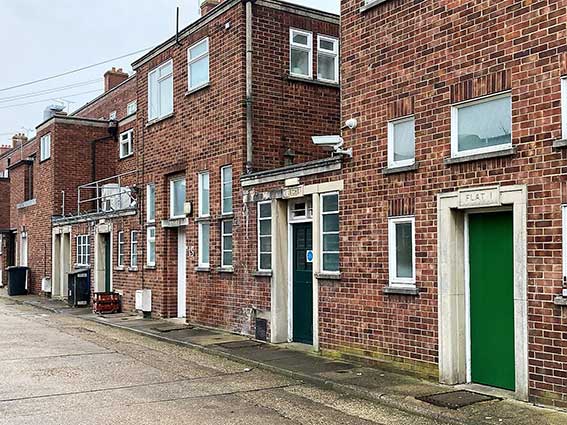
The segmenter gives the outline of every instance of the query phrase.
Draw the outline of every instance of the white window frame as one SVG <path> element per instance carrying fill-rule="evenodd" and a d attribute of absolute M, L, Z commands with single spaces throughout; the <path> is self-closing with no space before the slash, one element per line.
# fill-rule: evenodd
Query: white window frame
<path fill-rule="evenodd" d="M 137 112 L 137 100 L 133 100 L 127 104 L 127 116 L 132 115 Z"/>
<path fill-rule="evenodd" d="M 113 111 L 111 112 L 110 112 L 109 116 L 109 120 L 116 120 L 117 116 L 117 111 Z"/>
<path fill-rule="evenodd" d="M 221 221 L 221 268 L 224 269 L 229 269 L 229 270 L 233 269 L 234 259 L 234 241 L 233 237 L 234 227 L 234 221 L 231 219 Z M 228 265 L 224 263 L 224 252 L 232 252 L 232 264 Z M 225 250 L 224 241 L 225 237 L 227 237 L 230 236 L 232 241 L 232 249 L 228 250 Z M 229 220 L 232 224 L 232 233 L 225 233 L 224 223 L 229 222 Z"/>
<path fill-rule="evenodd" d="M 512 99 L 511 92 L 506 92 L 490 95 L 452 105 L 451 110 L 451 154 L 452 158 L 466 157 L 469 156 L 486 153 L 496 152 L 512 148 L 513 134 L 513 126 L 511 128 L 510 143 L 487 147 L 485 148 L 478 148 L 460 152 L 458 149 L 458 113 L 461 108 L 486 103 L 508 97 L 511 104 L 510 110 L 512 111 Z M 510 121 L 513 124 L 511 114 Z"/>
<path fill-rule="evenodd" d="M 563 204 L 561 207 L 562 211 L 562 266 L 563 280 L 567 279 L 567 204 Z"/>
<path fill-rule="evenodd" d="M 389 280 L 390 286 L 402 286 L 414 288 L 416 283 L 416 254 L 415 237 L 415 216 L 404 216 L 400 217 L 388 217 L 388 240 L 389 262 Z M 396 224 L 412 223 L 412 270 L 413 278 L 400 278 L 396 276 L 397 255 L 396 252 Z"/>
<path fill-rule="evenodd" d="M 234 198 L 233 194 L 234 188 L 232 184 L 233 172 L 232 165 L 229 165 L 221 167 L 221 215 L 233 215 L 234 206 L 233 202 Z M 231 187 L 231 195 L 230 197 L 232 205 L 232 209 L 229 211 L 225 211 L 225 199 L 228 199 L 228 197 L 225 197 L 225 183 L 224 176 L 224 169 L 231 169 L 231 179 L 230 183 Z"/>
<path fill-rule="evenodd" d="M 75 241 L 76 239 L 76 265 L 85 267 L 90 265 L 90 242 L 88 234 L 82 234 L 76 236 Z"/>
<path fill-rule="evenodd" d="M 198 268 L 210 268 L 210 234 L 211 228 L 210 222 L 206 221 L 207 222 L 200 222 L 198 225 Z M 203 249 L 205 241 L 203 237 L 203 226 L 209 226 L 209 237 L 207 241 L 208 248 L 209 252 L 208 258 L 209 256 L 209 261 L 205 262 L 203 259 L 203 255 L 204 251 Z"/>
<path fill-rule="evenodd" d="M 40 161 L 44 161 L 51 158 L 51 133 L 46 133 L 48 134 L 43 135 L 40 140 Z"/>
<path fill-rule="evenodd" d="M 155 267 L 157 254 L 156 249 L 156 226 L 149 226 L 146 230 L 146 265 L 149 267 Z M 152 243 L 153 243 L 153 247 L 154 259 L 153 261 L 150 260 L 151 256 L 150 255 Z M 150 236 L 152 229 L 154 233 L 153 236 Z"/>
<path fill-rule="evenodd" d="M 130 239 L 130 267 L 133 269 L 137 269 L 138 265 L 138 241 L 139 233 L 137 230 L 133 230 L 130 234 L 131 238 Z"/>
<path fill-rule="evenodd" d="M 323 242 L 324 235 L 336 234 L 340 236 L 340 201 L 339 192 L 328 192 L 330 193 L 321 194 L 320 201 L 320 213 L 321 217 L 320 222 L 320 242 L 321 258 L 320 256 L 321 271 L 326 274 L 333 274 L 340 275 L 340 251 L 324 251 L 324 247 Z M 323 217 L 326 215 L 334 215 L 336 214 L 339 218 L 339 231 L 325 232 L 323 225 Z M 324 270 L 324 254 L 339 254 L 339 270 L 334 271 L 332 270 Z M 323 211 L 324 198 L 329 196 L 337 196 L 338 200 L 338 206 L 337 210 L 333 211 Z"/>
<path fill-rule="evenodd" d="M 395 119 L 388 122 L 388 168 L 396 168 L 401 167 L 410 166 L 415 164 L 415 144 L 416 140 L 415 133 L 415 116 L 411 115 L 400 118 Z M 405 123 L 406 122 L 414 122 L 414 155 L 413 159 L 397 161 L 396 162 L 394 158 L 395 150 L 395 131 L 396 125 Z"/>
<path fill-rule="evenodd" d="M 117 267 L 122 268 L 124 267 L 125 259 L 125 244 L 124 231 L 119 231 L 117 234 Z"/>
<path fill-rule="evenodd" d="M 119 143 L 119 155 L 120 159 L 123 159 L 132 156 L 134 152 L 133 145 L 133 129 L 124 132 L 120 134 Z M 127 150 L 126 154 L 123 154 L 123 146 L 127 146 Z"/>
<path fill-rule="evenodd" d="M 198 174 L 198 185 L 199 217 L 201 218 L 210 216 L 210 173 L 207 171 L 203 171 Z M 204 197 L 204 181 L 205 175 L 207 178 L 208 200 L 207 205 L 208 203 L 208 211 L 203 211 L 204 201 L 203 203 Z"/>
<path fill-rule="evenodd" d="M 146 219 L 147 223 L 155 223 L 156 205 L 156 188 L 154 182 L 146 185 Z M 150 217 L 150 212 L 152 208 L 150 208 L 152 203 L 153 203 L 154 218 Z M 154 194 L 151 198 L 150 194 Z"/>
<path fill-rule="evenodd" d="M 264 272 L 268 272 L 272 271 L 273 253 L 273 242 L 272 221 L 273 217 L 272 206 L 272 201 L 265 201 L 263 202 L 257 202 L 257 231 L 258 271 Z M 261 250 L 261 238 L 267 238 L 269 237 L 271 241 L 271 249 L 269 252 Z M 261 227 L 261 222 L 268 221 L 270 222 L 270 235 L 261 235 L 260 231 Z M 261 263 L 261 256 L 270 254 L 270 268 L 262 268 Z M 270 217 L 260 217 L 261 205 L 270 205 Z"/>
<path fill-rule="evenodd" d="M 181 219 L 186 217 L 184 212 L 185 204 L 187 197 L 187 193 L 185 194 L 185 198 L 183 201 L 183 213 L 180 215 L 174 215 L 175 195 L 174 186 L 175 182 L 184 181 L 186 185 L 186 179 L 183 175 L 170 179 L 170 197 L 169 195 L 170 201 L 169 205 L 170 207 L 170 219 Z"/>
<path fill-rule="evenodd" d="M 562 115 L 562 139 L 567 141 L 567 76 L 561 77 L 561 95 Z"/>
<path fill-rule="evenodd" d="M 158 101 L 158 104 L 155 109 L 152 109 L 151 102 L 151 77 L 154 73 L 158 73 L 162 69 L 171 64 L 171 73 L 164 76 L 159 77 L 157 80 L 157 85 L 156 90 L 158 90 L 157 98 L 161 100 L 161 83 L 167 79 L 172 77 L 172 102 L 174 102 L 173 97 L 174 90 L 173 71 L 173 61 L 174 60 L 170 59 L 152 70 L 148 74 L 148 118 L 149 122 L 160 119 L 172 113 L 174 109 L 172 104 L 172 112 L 163 113 L 161 110 L 161 101 Z M 152 116 L 152 110 L 155 110 L 155 114 Z"/>
<path fill-rule="evenodd" d="M 318 80 L 326 82 L 338 84 L 339 82 L 339 40 L 334 37 L 323 35 L 317 35 L 317 76 Z M 320 56 L 324 56 L 333 57 L 335 64 L 335 75 L 333 79 L 327 79 L 322 77 L 319 71 L 320 63 Z M 325 49 L 321 49 L 321 41 L 332 42 L 334 47 L 332 51 Z"/>
<path fill-rule="evenodd" d="M 309 79 L 313 79 L 313 33 L 311 32 L 294 28 L 290 28 L 290 34 L 289 39 L 290 43 L 289 58 L 289 69 L 290 75 L 300 78 Z M 292 66 L 291 55 L 293 49 L 297 49 L 309 52 L 308 53 L 308 75 L 294 73 L 292 70 Z M 308 46 L 298 43 L 294 43 L 293 38 L 294 34 L 298 34 L 307 36 L 308 40 Z"/>
<path fill-rule="evenodd" d="M 189 47 L 187 51 L 188 69 L 188 88 L 190 91 L 198 89 L 207 85 L 210 83 L 210 62 L 207 69 L 207 77 L 206 81 L 200 84 L 195 86 L 191 86 L 191 66 L 195 63 L 207 57 L 210 59 L 209 54 L 209 38 L 207 37 Z M 195 48 L 200 46 L 202 44 L 206 44 L 206 51 L 198 56 L 192 59 L 190 54 L 191 50 Z"/>

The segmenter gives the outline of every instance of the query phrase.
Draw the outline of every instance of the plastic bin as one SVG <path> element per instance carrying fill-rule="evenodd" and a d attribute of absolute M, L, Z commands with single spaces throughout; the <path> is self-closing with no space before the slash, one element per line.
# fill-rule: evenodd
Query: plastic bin
<path fill-rule="evenodd" d="M 29 269 L 30 268 L 26 267 L 17 266 L 7 267 L 8 277 L 8 295 L 10 296 L 27 295 Z"/>

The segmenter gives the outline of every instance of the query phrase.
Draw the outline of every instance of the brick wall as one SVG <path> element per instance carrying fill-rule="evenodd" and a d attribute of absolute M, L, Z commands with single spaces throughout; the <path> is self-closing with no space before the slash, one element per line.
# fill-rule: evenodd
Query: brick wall
<path fill-rule="evenodd" d="M 346 189 L 341 201 L 341 268 L 343 277 L 340 284 L 324 289 L 322 305 L 322 345 L 327 348 L 418 364 L 429 369 L 438 363 L 437 288 L 437 194 L 460 187 L 525 184 L 529 190 L 528 223 L 529 358 L 530 394 L 533 400 L 564 406 L 567 399 L 567 347 L 561 336 L 567 325 L 565 312 L 553 305 L 553 297 L 560 293 L 562 276 L 561 231 L 562 176 L 567 152 L 552 148 L 553 141 L 561 138 L 560 101 L 560 78 L 567 73 L 565 68 L 567 5 L 564 1 L 519 2 L 514 0 L 463 2 L 412 2 L 392 0 L 361 13 L 362 0 L 342 1 L 342 45 L 343 65 L 342 119 L 357 118 L 360 124 L 356 130 L 345 132 L 346 145 L 354 148 L 354 156 L 344 175 Z M 447 166 L 443 161 L 451 155 L 451 103 L 497 92 L 508 89 L 512 92 L 513 144 L 518 151 L 514 156 Z M 417 286 L 423 291 L 419 297 L 383 295 L 383 290 L 388 281 L 387 216 L 392 204 L 415 209 L 416 225 Z M 420 167 L 413 172 L 384 176 L 381 171 L 387 164 L 387 120 L 413 112 L 416 120 L 416 160 Z"/>
<path fill-rule="evenodd" d="M 84 106 L 72 114 L 73 116 L 100 119 L 108 119 L 111 112 L 116 111 L 117 115 L 116 119 L 120 120 L 127 116 L 127 104 L 136 99 L 136 76 L 131 76 L 128 80 L 105 93 L 101 97 L 97 98 Z"/>

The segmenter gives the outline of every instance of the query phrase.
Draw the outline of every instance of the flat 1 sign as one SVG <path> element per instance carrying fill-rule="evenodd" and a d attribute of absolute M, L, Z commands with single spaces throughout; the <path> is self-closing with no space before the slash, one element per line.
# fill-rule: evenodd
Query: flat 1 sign
<path fill-rule="evenodd" d="M 485 207 L 492 207 L 501 206 L 500 190 L 500 186 L 489 186 L 491 187 L 463 189 L 459 190 L 459 209 Z"/>

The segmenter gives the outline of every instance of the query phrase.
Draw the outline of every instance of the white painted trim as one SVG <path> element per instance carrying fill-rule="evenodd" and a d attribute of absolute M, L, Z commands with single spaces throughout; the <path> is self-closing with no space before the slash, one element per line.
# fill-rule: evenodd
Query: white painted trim
<path fill-rule="evenodd" d="M 388 217 L 388 229 L 389 273 L 389 282 L 390 286 L 415 288 L 416 280 L 416 260 L 415 231 L 415 216 L 403 216 L 399 217 Z M 397 257 L 396 250 L 396 224 L 410 223 L 412 227 L 412 278 L 399 278 L 396 274 Z"/>
<path fill-rule="evenodd" d="M 221 167 L 220 171 L 221 183 L 221 215 L 229 215 L 233 213 L 234 205 L 234 192 L 233 194 L 234 189 L 233 180 L 232 165 L 228 165 Z M 224 211 L 225 202 L 224 189 L 225 182 L 224 177 L 224 169 L 230 169 L 231 175 L 231 189 L 232 187 L 231 193 L 232 207 L 230 211 Z"/>
<path fill-rule="evenodd" d="M 119 137 L 119 159 L 123 159 L 133 155 L 134 151 L 133 142 L 133 129 L 131 129 L 121 133 Z M 127 147 L 127 151 L 124 155 L 121 148 L 126 145 Z"/>
<path fill-rule="evenodd" d="M 49 159 L 51 156 L 51 133 L 47 133 L 40 138 L 40 162 Z"/>
<path fill-rule="evenodd" d="M 177 248 L 177 318 L 187 318 L 187 249 L 186 232 L 185 227 L 178 227 Z"/>
<path fill-rule="evenodd" d="M 272 260 L 270 268 L 266 269 L 261 267 L 261 256 L 262 254 L 266 255 L 269 252 L 261 252 L 261 240 L 260 229 L 261 221 L 266 221 L 270 220 L 270 226 L 273 219 L 272 207 L 272 203 L 270 199 L 269 201 L 258 202 L 257 205 L 257 265 L 258 271 L 272 271 L 273 267 L 273 235 L 274 234 L 270 233 L 271 243 L 271 250 L 269 253 Z M 260 217 L 260 211 L 262 205 L 270 205 L 270 217 Z M 267 238 L 267 234 L 263 237 Z"/>
<path fill-rule="evenodd" d="M 110 291 L 113 291 L 113 271 L 114 255 L 113 226 L 112 223 L 97 226 L 95 229 L 94 254 L 94 292 L 104 292 L 105 288 L 104 281 L 101 282 L 99 276 L 99 263 L 101 260 L 104 264 L 104 258 L 101 259 L 99 255 L 100 245 L 103 241 L 101 235 L 103 234 L 108 235 L 109 239 L 110 247 Z"/>
<path fill-rule="evenodd" d="M 198 173 L 198 215 L 200 218 L 209 217 L 210 215 L 210 174 L 207 170 L 202 172 Z M 207 205 L 208 203 L 208 210 L 205 214 L 203 211 L 204 190 L 204 179 L 205 175 L 207 178 L 207 182 L 208 200 Z"/>
<path fill-rule="evenodd" d="M 339 82 L 339 70 L 340 66 L 339 61 L 339 40 L 335 37 L 318 34 L 317 37 L 317 79 L 321 81 L 338 84 Z M 325 56 L 332 57 L 334 61 L 335 69 L 335 74 L 333 79 L 328 79 L 321 77 L 320 70 L 320 56 Z M 321 41 L 327 41 L 333 43 L 333 51 L 321 48 Z"/>
<path fill-rule="evenodd" d="M 156 188 L 154 183 L 148 183 L 146 186 L 146 219 L 147 223 L 155 223 L 156 207 L 155 209 L 156 203 Z M 150 192 L 153 188 L 153 205 L 154 215 L 153 219 L 150 219 L 149 215 L 150 207 Z"/>
<path fill-rule="evenodd" d="M 289 42 L 290 46 L 289 51 L 289 71 L 291 76 L 295 76 L 301 78 L 306 78 L 313 79 L 313 34 L 312 32 L 299 29 L 295 28 L 290 28 L 289 37 Z M 293 49 L 301 50 L 308 53 L 308 75 L 298 73 L 294 73 L 292 69 L 291 55 Z M 298 34 L 307 36 L 307 46 L 293 41 L 293 34 Z"/>
<path fill-rule="evenodd" d="M 207 57 L 210 59 L 209 52 L 209 38 L 207 37 L 190 46 L 187 50 L 188 76 L 188 90 L 195 90 L 206 85 L 210 83 L 210 61 L 207 70 L 207 77 L 206 81 L 200 84 L 195 86 L 191 86 L 191 66 L 195 63 Z M 201 45 L 202 44 L 206 44 L 206 51 L 198 56 L 191 59 L 191 50 Z"/>
<path fill-rule="evenodd" d="M 165 112 L 161 111 L 161 101 L 159 101 L 161 98 L 161 82 L 171 77 L 172 79 L 172 103 L 174 103 L 174 78 L 173 59 L 169 59 L 161 64 L 154 68 L 149 71 L 147 76 L 148 96 L 147 100 L 148 110 L 148 122 L 154 121 L 172 113 L 174 109 L 173 104 L 172 105 L 171 111 L 167 111 Z M 151 97 L 151 92 L 152 88 L 150 82 L 152 74 L 159 72 L 163 68 L 171 64 L 172 69 L 171 73 L 164 76 L 158 76 L 156 90 L 158 90 L 158 104 L 156 107 L 157 108 L 155 114 L 152 114 Z"/>
<path fill-rule="evenodd" d="M 393 168 L 410 166 L 415 164 L 415 143 L 416 139 L 415 134 L 415 117 L 413 115 L 393 120 L 388 122 L 388 132 L 387 137 L 388 141 L 387 154 L 388 168 L 394 169 Z M 396 161 L 394 157 L 395 149 L 395 129 L 396 125 L 401 124 L 408 122 L 413 122 L 414 130 L 414 138 L 413 142 L 414 146 L 414 155 L 413 159 L 404 160 Z"/>
<path fill-rule="evenodd" d="M 561 205 L 562 215 L 562 262 L 563 280 L 565 281 L 567 274 L 567 205 Z"/>
<path fill-rule="evenodd" d="M 316 196 L 319 198 L 318 213 L 315 212 L 315 206 L 313 206 L 313 217 L 319 217 L 319 225 L 317 226 L 319 235 L 317 239 L 319 242 L 319 246 L 316 250 L 314 246 L 314 253 L 318 253 L 320 256 L 320 266 L 316 270 L 314 266 L 314 272 L 322 272 L 326 274 L 336 275 L 340 275 L 340 265 L 338 271 L 324 270 L 324 254 L 326 253 L 339 255 L 339 265 L 340 263 L 340 247 L 338 251 L 325 251 L 324 246 L 323 237 L 325 233 L 323 227 L 323 219 L 324 215 L 338 214 L 339 223 L 339 231 L 335 232 L 326 232 L 326 234 L 337 234 L 339 237 L 339 245 L 340 243 L 340 203 L 339 192 L 328 192 L 328 193 L 313 195 L 314 201 Z M 336 211 L 326 212 L 323 209 L 324 197 L 337 196 L 338 206 Z M 315 241 L 315 234 L 314 239 Z"/>
<path fill-rule="evenodd" d="M 156 234 L 157 230 L 156 226 L 148 226 L 146 230 L 146 265 L 149 267 L 155 267 L 156 265 L 157 259 L 157 255 Z M 154 261 L 152 262 L 151 263 L 149 254 L 150 250 L 150 242 L 153 241 L 154 243 Z M 153 238 L 150 238 L 149 234 L 151 229 L 155 230 L 154 231 L 154 235 Z"/>
<path fill-rule="evenodd" d="M 198 225 L 198 266 L 201 268 L 206 268 L 210 267 L 210 236 L 211 226 L 210 222 L 199 222 Z M 207 243 L 209 252 L 208 253 L 209 259 L 208 263 L 203 261 L 203 244 L 204 240 L 203 235 L 203 226 L 209 226 L 209 233 Z"/>
<path fill-rule="evenodd" d="M 125 266 L 125 240 L 124 231 L 119 231 L 117 234 L 117 267 L 121 268 Z M 121 250 L 122 248 L 122 253 L 120 252 Z"/>
<path fill-rule="evenodd" d="M 137 268 L 139 265 L 139 248 L 138 250 L 139 242 L 139 238 L 140 232 L 137 230 L 132 230 L 130 233 L 130 267 L 133 268 Z M 134 258 L 134 254 L 136 258 L 136 263 L 134 264 L 133 260 Z M 135 239 L 135 244 L 134 242 Z"/>
<path fill-rule="evenodd" d="M 229 269 L 227 270 L 233 269 L 234 265 L 234 220 L 231 218 L 227 219 L 221 220 L 221 268 L 224 269 Z M 224 238 L 230 236 L 232 242 L 232 246 L 230 250 L 225 251 L 224 244 Z M 232 264 L 228 265 L 229 264 L 224 264 L 224 252 L 231 252 L 232 256 Z M 224 224 L 230 221 L 231 223 L 231 233 L 225 233 Z"/>
<path fill-rule="evenodd" d="M 486 153 L 496 152 L 509 149 L 513 147 L 512 141 L 513 139 L 513 118 L 511 113 L 510 120 L 511 124 L 510 143 L 492 146 L 484 148 L 473 149 L 460 152 L 458 148 L 458 115 L 459 109 L 480 104 L 486 103 L 500 99 L 509 98 L 510 102 L 510 109 L 512 112 L 512 96 L 510 91 L 494 94 L 493 94 L 454 104 L 451 107 L 451 158 L 457 158 Z"/>
<path fill-rule="evenodd" d="M 170 183 L 169 188 L 170 186 L 169 201 L 169 218 L 173 220 L 186 218 L 186 216 L 183 212 L 181 215 L 174 215 L 175 197 L 174 184 L 178 182 L 185 182 L 185 197 L 182 203 L 182 208 L 183 210 L 187 197 L 187 184 L 185 176 L 181 175 L 170 179 Z"/>
<path fill-rule="evenodd" d="M 561 105 L 562 111 L 562 138 L 567 141 L 567 76 L 563 76 L 561 80 Z"/>
<path fill-rule="evenodd" d="M 465 283 L 465 325 L 466 347 L 465 346 L 466 354 L 466 383 L 472 383 L 472 375 L 471 332 L 470 307 L 470 261 L 469 238 L 470 237 L 469 230 L 470 218 L 468 212 L 465 212 L 464 219 L 464 251 L 465 259 L 464 257 Z"/>

